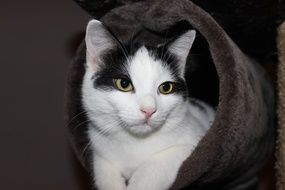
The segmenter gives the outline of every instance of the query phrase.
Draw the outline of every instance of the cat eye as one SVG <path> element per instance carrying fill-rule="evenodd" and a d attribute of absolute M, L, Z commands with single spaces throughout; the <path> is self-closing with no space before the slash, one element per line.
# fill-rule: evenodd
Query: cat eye
<path fill-rule="evenodd" d="M 130 80 L 124 78 L 120 78 L 118 79 L 114 79 L 114 83 L 116 88 L 121 91 L 125 92 L 129 92 L 133 90 L 133 86 Z"/>
<path fill-rule="evenodd" d="M 169 94 L 173 92 L 174 90 L 174 84 L 171 82 L 165 82 L 161 84 L 158 89 L 160 90 L 158 91 L 162 94 Z"/>

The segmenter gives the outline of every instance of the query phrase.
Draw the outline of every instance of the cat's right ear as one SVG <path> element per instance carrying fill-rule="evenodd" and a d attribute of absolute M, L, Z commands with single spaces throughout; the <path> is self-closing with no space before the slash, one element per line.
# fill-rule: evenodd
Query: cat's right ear
<path fill-rule="evenodd" d="M 98 69 L 103 63 L 102 59 L 104 55 L 108 50 L 112 49 L 115 45 L 115 40 L 114 38 L 101 22 L 97 20 L 91 20 L 88 24 L 87 26 L 85 39 L 86 45 L 86 57 L 87 65 L 91 67 L 94 71 L 97 71 Z"/>

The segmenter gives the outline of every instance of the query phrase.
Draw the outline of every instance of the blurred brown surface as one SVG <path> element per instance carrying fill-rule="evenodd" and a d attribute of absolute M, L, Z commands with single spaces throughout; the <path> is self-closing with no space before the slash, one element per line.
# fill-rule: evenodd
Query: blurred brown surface
<path fill-rule="evenodd" d="M 0 1 L 0 8 L 0 108 L 0 125 L 0 190 L 65 190 L 86 190 L 77 176 L 78 170 L 74 165 L 75 161 L 69 147 L 66 130 L 63 123 L 63 103 L 64 83 L 71 57 L 71 53 L 67 50 L 68 42 L 73 36 L 83 31 L 89 18 L 87 14 L 71 0 L 42 1 L 34 0 L 24 1 Z"/>
<path fill-rule="evenodd" d="M 275 167 L 275 163 L 276 159 L 274 153 L 273 153 L 263 168 L 259 173 L 258 175 L 259 181 L 258 190 L 275 190 L 276 188 L 276 184 Z M 276 85 L 277 75 L 277 63 L 270 63 L 262 65 L 263 67 L 271 78 L 274 85 Z"/>
<path fill-rule="evenodd" d="M 275 183 L 276 185 L 276 180 L 274 167 L 275 161 L 274 155 L 271 156 L 271 157 L 265 165 L 263 169 L 259 172 L 258 176 L 259 180 L 258 190 L 275 190 L 276 188 Z"/>

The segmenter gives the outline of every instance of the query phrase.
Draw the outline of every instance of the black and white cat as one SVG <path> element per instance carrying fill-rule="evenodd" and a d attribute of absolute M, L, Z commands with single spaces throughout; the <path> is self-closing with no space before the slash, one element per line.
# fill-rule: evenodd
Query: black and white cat
<path fill-rule="evenodd" d="M 211 107 L 200 101 L 188 98 L 188 94 L 184 76 L 186 60 L 195 37 L 195 30 L 189 30 L 173 42 L 156 47 L 149 47 L 142 45 L 134 44 L 122 46 L 106 29 L 99 20 L 91 20 L 87 27 L 85 40 L 87 49 L 86 56 L 87 64 L 82 89 L 82 101 L 90 121 L 88 135 L 93 153 L 93 163 L 96 187 L 100 190 L 161 190 L 168 189 L 174 181 L 182 163 L 191 153 L 208 130 L 214 118 L 214 111 Z"/>

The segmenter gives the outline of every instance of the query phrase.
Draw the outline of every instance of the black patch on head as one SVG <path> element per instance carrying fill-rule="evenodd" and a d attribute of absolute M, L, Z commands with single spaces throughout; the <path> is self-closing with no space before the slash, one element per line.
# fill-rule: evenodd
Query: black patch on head
<path fill-rule="evenodd" d="M 132 42 L 128 44 L 122 45 L 120 44 L 113 49 L 108 52 L 103 56 L 102 61 L 104 63 L 100 69 L 96 74 L 94 82 L 94 87 L 106 90 L 112 90 L 116 88 L 114 85 L 114 79 L 119 78 L 126 78 L 131 81 L 127 68 L 128 64 L 128 60 L 132 61 L 131 60 L 134 55 L 143 45 L 138 43 L 133 44 Z M 181 94 L 186 98 L 188 94 L 187 91 L 187 87 L 186 83 L 184 79 L 180 77 L 180 72 L 178 65 L 178 61 L 176 57 L 168 51 L 167 45 L 162 46 L 158 47 L 149 46 L 145 46 L 148 51 L 152 57 L 156 60 L 161 60 L 164 65 L 169 69 L 174 79 L 175 87 L 175 93 Z"/>
<path fill-rule="evenodd" d="M 174 93 L 176 93 L 181 94 L 185 99 L 188 95 L 187 86 L 185 80 L 179 76 L 181 76 L 181 69 L 180 71 L 178 60 L 175 55 L 168 51 L 168 44 L 166 44 L 164 45 L 159 47 L 155 47 L 147 46 L 146 47 L 155 60 L 161 60 L 165 67 L 166 67 L 170 70 L 172 77 L 173 75 L 175 85 L 174 86 Z"/>
<path fill-rule="evenodd" d="M 113 49 L 108 52 L 103 56 L 102 61 L 104 63 L 100 69 L 99 72 L 97 72 L 95 76 L 94 87 L 106 90 L 110 90 L 115 89 L 114 83 L 114 79 L 119 78 L 126 78 L 130 80 L 130 78 L 129 74 L 127 70 L 127 59 L 128 59 L 132 58 L 128 54 L 127 50 L 123 49 L 120 46 Z"/>

